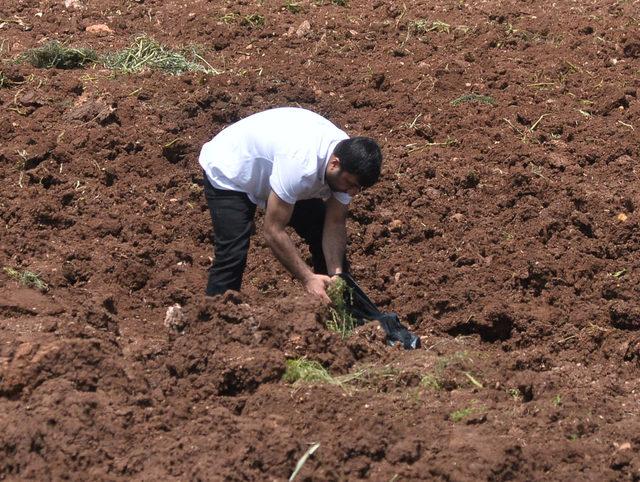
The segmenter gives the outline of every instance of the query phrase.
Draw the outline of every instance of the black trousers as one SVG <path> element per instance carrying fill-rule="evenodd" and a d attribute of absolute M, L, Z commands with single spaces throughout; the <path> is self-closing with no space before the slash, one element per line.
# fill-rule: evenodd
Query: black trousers
<path fill-rule="evenodd" d="M 214 260 L 209 272 L 206 290 L 207 295 L 221 294 L 228 290 L 240 290 L 248 253 L 256 208 L 245 193 L 214 188 L 204 175 L 204 192 L 212 220 L 214 237 Z M 297 201 L 289 224 L 308 245 L 312 258 L 313 272 L 320 274 L 327 274 L 327 268 L 322 247 L 322 238 L 325 214 L 325 203 L 320 199 Z"/>

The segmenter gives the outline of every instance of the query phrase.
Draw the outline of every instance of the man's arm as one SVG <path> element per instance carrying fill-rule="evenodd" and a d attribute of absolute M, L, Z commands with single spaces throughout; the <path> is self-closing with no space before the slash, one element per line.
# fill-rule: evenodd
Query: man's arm
<path fill-rule="evenodd" d="M 294 277 L 301 281 L 308 292 L 320 297 L 327 303 L 331 301 L 326 293 L 326 289 L 331 280 L 328 276 L 315 274 L 312 271 L 300 257 L 289 235 L 285 232 L 285 228 L 289 222 L 293 212 L 294 206 L 283 201 L 272 191 L 269 196 L 265 213 L 264 228 L 265 239 L 276 257 Z"/>
<path fill-rule="evenodd" d="M 326 203 L 326 210 L 322 244 L 328 271 L 330 275 L 338 274 L 342 272 L 347 240 L 346 225 L 348 207 L 332 196 Z"/>

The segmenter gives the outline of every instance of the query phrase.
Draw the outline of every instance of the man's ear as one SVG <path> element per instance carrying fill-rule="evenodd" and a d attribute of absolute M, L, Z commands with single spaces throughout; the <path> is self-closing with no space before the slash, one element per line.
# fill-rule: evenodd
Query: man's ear
<path fill-rule="evenodd" d="M 341 167 L 341 163 L 338 157 L 334 155 L 332 155 L 329 164 L 333 169 L 340 169 Z"/>

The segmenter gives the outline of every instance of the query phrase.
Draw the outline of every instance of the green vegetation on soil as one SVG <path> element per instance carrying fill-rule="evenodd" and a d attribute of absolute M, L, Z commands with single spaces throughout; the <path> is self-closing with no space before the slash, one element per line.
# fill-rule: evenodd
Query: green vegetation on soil
<path fill-rule="evenodd" d="M 420 386 L 429 389 L 435 390 L 439 390 L 443 388 L 437 376 L 433 374 L 428 374 L 423 376 L 420 382 Z"/>
<path fill-rule="evenodd" d="M 219 19 L 226 24 L 231 24 L 236 23 L 242 26 L 253 28 L 260 27 L 264 26 L 266 20 L 264 16 L 259 14 L 254 14 L 242 15 L 235 13 L 231 12 L 224 15 Z M 295 13 L 290 9 L 295 7 L 297 4 L 292 4 L 294 7 L 290 7 L 290 4 L 286 3 L 284 7 Z"/>
<path fill-rule="evenodd" d="M 9 277 L 17 281 L 24 286 L 35 288 L 44 291 L 48 290 L 48 286 L 37 274 L 27 270 L 19 271 L 13 268 L 9 267 L 4 267 L 3 270 Z"/>
<path fill-rule="evenodd" d="M 216 74 L 220 72 L 207 64 L 200 54 L 192 47 L 187 54 L 192 58 L 188 59 L 184 54 L 169 49 L 153 39 L 145 35 L 137 36 L 130 46 L 117 53 L 107 56 L 104 61 L 105 67 L 127 73 L 135 73 L 147 69 L 160 70 L 175 75 L 189 71 Z"/>
<path fill-rule="evenodd" d="M 474 387 L 480 389 L 484 387 L 477 374 L 473 374 L 471 370 L 474 361 L 466 351 L 460 351 L 452 354 L 453 355 L 438 358 L 433 367 L 432 371 L 422 376 L 420 382 L 420 386 L 424 388 L 433 390 L 450 389 L 461 387 L 473 388 Z"/>
<path fill-rule="evenodd" d="M 84 48 L 70 48 L 56 41 L 50 42 L 41 47 L 28 50 L 18 57 L 18 62 L 27 62 L 38 68 L 50 68 L 69 69 L 80 68 L 90 64 L 101 62 L 106 68 L 127 73 L 135 73 L 148 69 L 160 70 L 175 75 L 190 71 L 211 74 L 220 74 L 218 70 L 209 65 L 194 46 L 186 47 L 181 53 L 170 49 L 145 34 L 135 37 L 130 46 L 118 52 L 101 57 L 92 49 Z M 262 16 L 244 16 L 244 20 L 253 24 L 260 23 Z M 0 75 L 0 87 L 10 83 L 5 76 Z"/>
<path fill-rule="evenodd" d="M 304 382 L 318 382 L 336 384 L 337 382 L 319 362 L 307 359 L 307 358 L 286 360 L 286 370 L 283 376 L 283 380 L 290 383 L 295 383 L 299 381 Z"/>
<path fill-rule="evenodd" d="M 286 360 L 286 369 L 282 379 L 289 383 L 316 383 L 336 385 L 346 390 L 347 385 L 355 386 L 359 388 L 376 389 L 386 384 L 388 380 L 398 380 L 399 385 L 403 384 L 401 375 L 409 373 L 399 370 L 387 365 L 382 367 L 368 366 L 363 366 L 343 375 L 335 376 L 331 375 L 319 362 L 304 357 L 300 358 Z"/>
<path fill-rule="evenodd" d="M 452 26 L 442 21 L 438 21 L 438 20 L 430 22 L 424 19 L 419 19 L 414 21 L 409 24 L 409 28 L 414 32 L 420 34 L 434 31 L 440 33 L 449 33 Z"/>
<path fill-rule="evenodd" d="M 302 11 L 302 5 L 299 3 L 291 0 L 287 0 L 284 5 L 284 8 L 290 12 L 294 14 L 298 13 Z"/>
<path fill-rule="evenodd" d="M 265 23 L 265 17 L 259 14 L 251 14 L 245 16 L 241 18 L 240 23 L 242 25 L 248 26 L 253 28 L 256 27 L 262 27 Z"/>
<path fill-rule="evenodd" d="M 455 423 L 459 422 L 466 418 L 474 412 L 474 409 L 471 407 L 467 407 L 451 412 L 449 416 L 449 419 Z"/>
<path fill-rule="evenodd" d="M 47 68 L 70 69 L 81 68 L 98 60 L 98 55 L 94 50 L 87 48 L 71 48 L 64 45 L 57 41 L 51 41 L 43 46 L 25 51 L 17 60 L 27 62 L 37 68 Z"/>
<path fill-rule="evenodd" d="M 338 278 L 327 288 L 327 294 L 331 300 L 330 317 L 326 322 L 326 326 L 330 330 L 340 334 L 342 338 L 346 338 L 350 336 L 357 324 L 357 320 L 351 315 L 347 309 L 347 296 L 353 296 L 346 283 L 342 278 Z"/>
<path fill-rule="evenodd" d="M 521 392 L 518 388 L 512 388 L 507 390 L 508 395 L 516 401 L 521 401 L 523 397 L 522 393 Z"/>

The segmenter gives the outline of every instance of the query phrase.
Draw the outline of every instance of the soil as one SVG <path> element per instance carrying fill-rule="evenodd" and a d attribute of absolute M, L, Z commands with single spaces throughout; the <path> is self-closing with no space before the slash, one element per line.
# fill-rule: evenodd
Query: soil
<path fill-rule="evenodd" d="M 178 2 L 174 0 L 4 0 L 0 9 L 0 44 L 4 82 L 0 90 L 0 266 L 38 273 L 49 289 L 23 287 L 4 271 L 0 273 L 0 480 L 286 480 L 310 445 L 320 443 L 296 480 L 640 480 L 640 254 L 638 162 L 640 158 L 640 8 L 637 1 L 470 2 L 312 1 Z M 200 146 L 227 125 L 257 111 L 284 105 L 302 106 L 321 113 L 352 134 L 378 138 L 386 157 L 381 182 L 355 198 L 348 222 L 352 273 L 369 296 L 423 337 L 420 351 L 386 346 L 380 329 L 368 323 L 345 341 L 323 327 L 327 314 L 274 260 L 260 234 L 260 214 L 242 291 L 206 301 L 202 293 L 212 256 L 211 231 L 197 160 Z M 218 75 L 191 72 L 176 77 L 155 70 L 125 76 L 94 66 L 71 70 L 43 69 L 11 62 L 27 50 L 52 39 L 105 54 L 127 46 L 141 32 L 173 48 L 196 44 Z M 287 360 L 300 357 L 321 362 L 333 375 L 361 374 L 348 384 L 291 384 L 282 380 Z M 165 324 L 166 311 L 177 303 L 176 315 Z"/>

